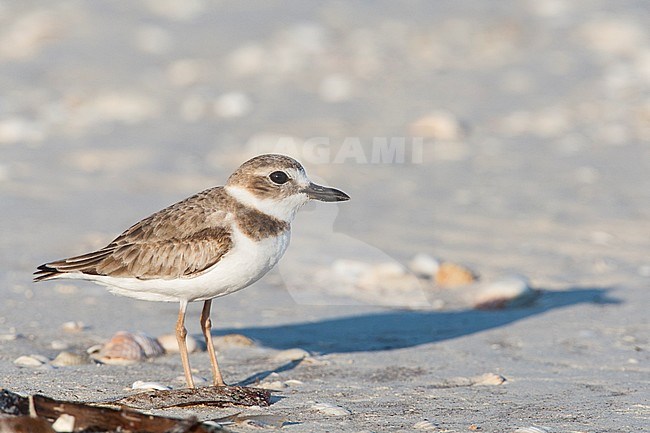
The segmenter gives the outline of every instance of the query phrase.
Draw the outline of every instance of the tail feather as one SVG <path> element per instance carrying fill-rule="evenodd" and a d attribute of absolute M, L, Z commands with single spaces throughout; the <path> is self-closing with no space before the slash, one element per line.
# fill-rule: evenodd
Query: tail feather
<path fill-rule="evenodd" d="M 38 269 L 34 274 L 33 282 L 37 282 L 50 279 L 62 274 L 62 272 L 60 272 L 55 268 L 52 267 L 47 264 L 43 264 L 36 269 Z"/>

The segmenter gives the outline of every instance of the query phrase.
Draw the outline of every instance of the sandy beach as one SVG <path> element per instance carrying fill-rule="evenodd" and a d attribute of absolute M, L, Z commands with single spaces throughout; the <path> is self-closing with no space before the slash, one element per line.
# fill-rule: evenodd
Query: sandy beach
<path fill-rule="evenodd" d="M 650 9 L 646 2 L 477 1 L 351 2 L 218 2 L 177 0 L 128 2 L 66 0 L 58 2 L 4 2 L 0 11 L 0 389 L 76 401 L 98 401 L 131 394 L 137 380 L 183 387 L 181 360 L 175 352 L 130 365 L 107 365 L 88 360 L 80 365 L 51 365 L 61 351 L 82 355 L 123 329 L 156 337 L 173 332 L 178 305 L 120 298 L 91 283 L 62 281 L 32 284 L 32 273 L 39 264 L 102 247 L 135 222 L 168 205 L 224 181 L 246 159 L 264 152 L 284 152 L 300 160 L 313 180 L 345 190 L 353 199 L 341 204 L 309 203 L 294 220 L 291 245 L 278 267 L 251 287 L 213 302 L 213 330 L 226 383 L 259 385 L 275 390 L 274 404 L 265 408 L 175 408 L 152 413 L 209 420 L 237 413 L 276 417 L 286 432 L 467 432 L 642 432 L 650 425 Z M 478 277 L 472 284 L 446 287 L 432 275 L 418 275 L 412 261 L 419 253 L 427 265 L 454 264 Z M 530 296 L 508 295 L 517 302 L 481 303 L 487 286 L 514 279 L 525 284 Z M 197 378 L 210 378 L 209 354 L 200 350 L 190 355 Z M 188 307 L 188 331 L 200 341 L 199 303 Z M 250 427 L 234 424 L 232 431 L 251 431 Z"/>

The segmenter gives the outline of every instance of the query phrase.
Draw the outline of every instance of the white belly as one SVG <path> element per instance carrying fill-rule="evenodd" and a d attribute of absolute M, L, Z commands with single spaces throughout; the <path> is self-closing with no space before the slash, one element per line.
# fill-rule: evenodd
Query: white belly
<path fill-rule="evenodd" d="M 271 237 L 258 241 L 254 241 L 237 230 L 233 230 L 233 249 L 223 256 L 219 262 L 200 275 L 192 278 L 183 278 L 174 280 L 156 279 L 142 280 L 134 278 L 115 278 L 107 276 L 95 276 L 79 274 L 66 274 L 66 278 L 76 278 L 90 280 L 106 286 L 113 293 L 138 299 L 154 301 L 176 301 L 185 300 L 189 301 L 206 300 L 225 295 L 242 289 L 250 285 L 259 279 L 275 266 L 288 247 L 290 239 L 290 229 L 276 237 Z"/>

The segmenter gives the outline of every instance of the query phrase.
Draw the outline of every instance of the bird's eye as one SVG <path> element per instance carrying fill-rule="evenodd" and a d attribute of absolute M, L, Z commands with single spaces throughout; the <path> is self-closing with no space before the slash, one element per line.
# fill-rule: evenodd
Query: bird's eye
<path fill-rule="evenodd" d="M 269 176 L 271 180 L 272 181 L 277 184 L 282 184 L 286 183 L 289 179 L 288 175 L 285 172 L 281 171 L 276 171 L 272 173 Z"/>

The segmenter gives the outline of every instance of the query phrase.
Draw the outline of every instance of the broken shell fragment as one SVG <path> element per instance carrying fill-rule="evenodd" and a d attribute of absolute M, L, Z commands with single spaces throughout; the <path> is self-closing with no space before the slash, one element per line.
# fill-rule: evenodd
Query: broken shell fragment
<path fill-rule="evenodd" d="M 433 278 L 437 273 L 440 267 L 440 262 L 434 258 L 427 254 L 421 253 L 415 255 L 408 265 L 410 270 L 419 277 L 424 278 Z"/>
<path fill-rule="evenodd" d="M 451 262 L 443 262 L 439 267 L 439 268 L 435 275 L 435 281 L 437 285 L 442 287 L 451 288 L 466 285 L 474 282 L 477 278 L 476 274 L 468 268 Z"/>
<path fill-rule="evenodd" d="M 425 420 L 415 423 L 413 426 L 414 429 L 428 431 L 437 430 L 439 425 L 429 420 Z"/>
<path fill-rule="evenodd" d="M 156 382 L 152 382 L 142 381 L 138 380 L 133 383 L 131 388 L 133 389 L 156 390 L 171 390 L 172 388 L 168 386 Z"/>
<path fill-rule="evenodd" d="M 519 276 L 511 276 L 489 284 L 480 288 L 474 299 L 474 308 L 487 310 L 494 309 L 499 309 L 523 306 L 532 302 L 537 296 L 539 292 L 531 288 L 526 278 Z"/>
<path fill-rule="evenodd" d="M 37 367 L 43 365 L 48 361 L 43 359 L 43 357 L 36 355 L 24 355 L 19 357 L 14 360 L 14 364 L 18 366 L 25 367 Z"/>
<path fill-rule="evenodd" d="M 78 354 L 65 351 L 62 351 L 52 360 L 50 364 L 57 367 L 81 365 L 88 364 L 89 360 L 87 356 L 80 355 Z"/>
<path fill-rule="evenodd" d="M 70 321 L 62 324 L 61 327 L 63 331 L 72 333 L 81 332 L 88 328 L 87 327 L 83 322 L 79 321 Z"/>
<path fill-rule="evenodd" d="M 340 406 L 329 403 L 318 403 L 311 406 L 311 408 L 323 414 L 333 416 L 346 416 L 351 414 L 350 411 Z"/>

